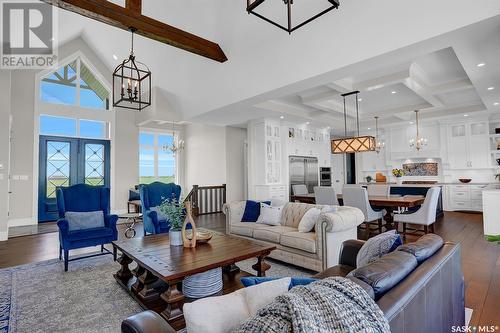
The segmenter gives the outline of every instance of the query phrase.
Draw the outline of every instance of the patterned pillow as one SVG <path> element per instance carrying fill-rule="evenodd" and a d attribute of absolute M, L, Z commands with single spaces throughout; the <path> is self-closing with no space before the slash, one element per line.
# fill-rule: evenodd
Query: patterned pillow
<path fill-rule="evenodd" d="M 265 203 L 261 203 L 260 206 L 260 215 L 256 223 L 263 224 L 265 224 L 273 226 L 277 226 L 281 225 L 281 218 L 282 214 L 283 206 L 279 207 L 274 207 L 269 205 Z"/>
<path fill-rule="evenodd" d="M 376 260 L 386 254 L 395 250 L 398 246 L 402 245 L 402 241 L 400 235 L 396 234 L 396 230 L 391 230 L 384 233 L 378 235 L 372 238 L 368 239 L 358 252 L 356 260 L 356 264 L 358 268 L 366 265 Z"/>
<path fill-rule="evenodd" d="M 65 218 L 68 222 L 69 227 L 69 231 L 73 231 L 89 229 L 94 228 L 104 227 L 104 218 L 103 211 L 79 212 L 66 211 L 65 214 Z"/>
<path fill-rule="evenodd" d="M 241 222 L 256 222 L 258 219 L 260 215 L 260 205 L 261 203 L 257 201 L 247 200 L 245 206 L 245 208 L 244 213 L 242 217 Z M 269 201 L 265 201 L 265 203 L 270 206 L 271 202 Z"/>

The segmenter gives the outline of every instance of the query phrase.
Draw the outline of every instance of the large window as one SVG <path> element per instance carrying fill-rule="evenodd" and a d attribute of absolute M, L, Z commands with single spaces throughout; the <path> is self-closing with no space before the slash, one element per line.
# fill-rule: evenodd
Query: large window
<path fill-rule="evenodd" d="M 40 85 L 40 97 L 42 101 L 50 103 L 78 106 L 83 108 L 102 109 L 109 109 L 109 92 L 96 76 L 78 56 L 77 58 L 64 66 L 42 78 Z"/>
<path fill-rule="evenodd" d="M 175 156 L 168 148 L 174 142 L 174 136 L 170 134 L 155 133 L 143 131 L 139 136 L 139 182 L 142 184 L 148 184 L 155 181 L 160 181 L 166 183 L 175 182 L 176 163 Z"/>

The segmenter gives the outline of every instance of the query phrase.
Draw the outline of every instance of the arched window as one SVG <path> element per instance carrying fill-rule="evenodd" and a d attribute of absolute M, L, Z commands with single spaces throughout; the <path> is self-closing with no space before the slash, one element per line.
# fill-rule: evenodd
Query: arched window
<path fill-rule="evenodd" d="M 109 110 L 109 99 L 110 93 L 91 70 L 89 66 L 79 57 L 77 58 L 56 70 L 43 77 L 40 82 L 40 98 L 43 102 L 76 106 L 87 108 Z"/>

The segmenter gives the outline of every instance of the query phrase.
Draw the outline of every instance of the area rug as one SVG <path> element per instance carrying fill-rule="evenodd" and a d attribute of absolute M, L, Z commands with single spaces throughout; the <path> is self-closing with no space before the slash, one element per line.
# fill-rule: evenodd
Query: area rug
<path fill-rule="evenodd" d="M 119 286 L 113 278 L 113 274 L 119 269 L 119 265 L 113 262 L 111 256 L 104 256 L 75 261 L 70 263 L 68 272 L 63 272 L 63 263 L 57 259 L 0 270 L 0 333 L 57 332 L 120 332 L 121 321 L 129 316 L 142 311 L 141 307 Z M 267 273 L 268 276 L 312 276 L 314 272 L 270 260 L 271 268 Z M 253 259 L 237 263 L 240 268 L 249 272 L 254 272 L 251 266 L 257 261 Z"/>

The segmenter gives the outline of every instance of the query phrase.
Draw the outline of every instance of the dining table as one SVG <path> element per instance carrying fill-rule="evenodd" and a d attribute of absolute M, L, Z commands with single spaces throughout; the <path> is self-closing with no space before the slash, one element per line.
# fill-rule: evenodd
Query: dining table
<path fill-rule="evenodd" d="M 389 196 L 367 196 L 372 207 L 384 209 L 386 213 L 383 218 L 386 222 L 386 228 L 388 229 L 398 228 L 394 224 L 394 211 L 395 211 L 401 208 L 411 208 L 421 206 L 425 200 L 424 196 Z M 296 195 L 291 195 L 291 202 L 301 202 L 313 204 L 315 203 L 315 196 L 312 194 Z M 342 194 L 338 194 L 337 197 L 340 204 L 344 203 Z"/>

